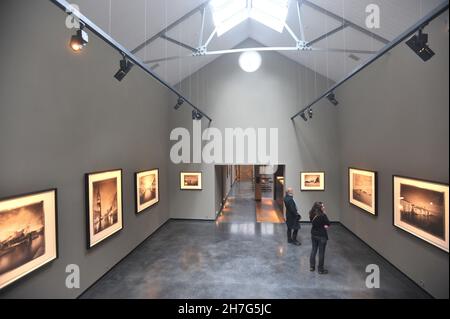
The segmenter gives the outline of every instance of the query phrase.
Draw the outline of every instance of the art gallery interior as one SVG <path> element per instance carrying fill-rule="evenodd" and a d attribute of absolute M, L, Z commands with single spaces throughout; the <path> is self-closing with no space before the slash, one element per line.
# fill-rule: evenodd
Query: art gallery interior
<path fill-rule="evenodd" d="M 94 1 L 82 0 L 1 0 L 0 7 L 1 70 L 0 91 L 0 299 L 38 298 L 241 299 L 394 299 L 449 299 L 449 20 L 447 0 L 109 0 Z M 310 209 L 315 202 L 323 202 L 330 223 L 325 260 L 328 275 L 310 269 L 311 237 Z M 298 245 L 287 242 L 284 196 L 291 187 L 301 220 Z M 243 133 L 242 153 L 229 156 L 227 145 L 238 140 L 237 132 Z M 275 155 L 276 161 L 264 161 L 256 149 Z"/>

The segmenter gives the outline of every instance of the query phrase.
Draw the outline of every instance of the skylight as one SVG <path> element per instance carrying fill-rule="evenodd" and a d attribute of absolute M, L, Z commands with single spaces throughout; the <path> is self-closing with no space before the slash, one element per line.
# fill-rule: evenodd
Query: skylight
<path fill-rule="evenodd" d="M 289 5 L 289 0 L 211 0 L 210 4 L 213 15 L 213 19 L 217 30 L 217 35 L 220 36 L 227 32 L 249 18 L 253 19 L 280 33 L 283 31 L 288 13 Z"/>

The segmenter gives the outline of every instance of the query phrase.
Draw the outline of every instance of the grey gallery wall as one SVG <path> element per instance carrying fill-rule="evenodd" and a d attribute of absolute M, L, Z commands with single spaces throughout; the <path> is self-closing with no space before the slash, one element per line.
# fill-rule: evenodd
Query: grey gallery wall
<path fill-rule="evenodd" d="M 26 193 L 56 187 L 58 191 L 58 229 L 59 259 L 1 291 L 0 298 L 35 297 L 48 297 L 69 298 L 76 297 L 168 219 L 167 163 L 168 143 L 168 92 L 137 67 L 120 84 L 113 77 L 119 66 L 120 55 L 91 33 L 88 49 L 78 55 L 73 54 L 68 47 L 68 41 L 74 32 L 65 27 L 66 14 L 49 1 L 6 0 L 1 2 L 0 19 L 0 33 L 2 40 L 0 67 L 7 76 L 0 81 L 0 150 L 0 197 Z M 123 206 L 124 229 L 98 246 L 86 251 L 84 173 L 123 168 Z M 139 216 L 135 216 L 134 193 L 134 172 L 155 167 L 160 169 L 161 202 Z M 81 271 L 81 289 L 68 290 L 65 286 L 65 269 L 67 264 L 78 264 Z"/>
<path fill-rule="evenodd" d="M 341 222 L 435 297 L 449 298 L 449 254 L 398 229 L 393 226 L 392 187 L 392 174 L 440 182 L 449 184 L 449 61 L 448 12 L 428 25 L 425 30 L 429 35 L 430 45 L 437 55 L 425 63 L 404 44 L 398 46 L 387 55 L 352 79 L 337 91 L 337 97 L 340 103 L 339 112 L 339 120 L 341 167 Z M 347 172 L 348 166 L 378 171 L 379 187 L 379 216 L 374 218 L 348 204 L 348 185 Z"/>
<path fill-rule="evenodd" d="M 186 106 L 175 112 L 176 98 L 137 67 L 120 83 L 113 78 L 121 56 L 92 34 L 88 49 L 76 56 L 66 45 L 73 32 L 64 26 L 66 15 L 49 1 L 2 0 L 0 13 L 0 33 L 2 40 L 2 56 L 0 68 L 8 77 L 0 82 L 0 197 L 58 187 L 58 232 L 59 256 L 57 260 L 1 291 L 0 298 L 35 297 L 45 297 L 74 298 L 93 283 L 170 218 L 204 219 L 214 220 L 225 189 L 214 188 L 225 178 L 213 165 L 197 164 L 174 165 L 168 156 L 172 143 L 168 139 L 171 129 L 179 127 L 192 128 L 191 109 Z M 223 132 L 226 128 L 279 128 L 279 163 L 286 165 L 286 184 L 296 189 L 295 197 L 304 219 L 314 200 L 325 201 L 331 219 L 342 223 L 435 297 L 448 298 L 448 254 L 395 228 L 392 224 L 392 174 L 398 174 L 448 183 L 449 142 L 448 113 L 448 14 L 429 25 L 430 41 L 437 54 L 429 63 L 423 63 L 406 46 L 401 45 L 336 91 L 340 104 L 338 108 L 323 100 L 316 105 L 313 120 L 306 123 L 299 118 L 293 122 L 289 119 L 301 106 L 306 105 L 333 83 L 277 53 L 264 53 L 262 68 L 251 75 L 239 69 L 238 55 L 224 55 L 177 85 L 180 89 L 215 120 L 210 124 Z M 84 173 L 123 168 L 124 229 L 97 247 L 86 250 Z M 349 205 L 347 198 L 347 170 L 349 166 L 379 171 L 379 216 L 374 218 Z M 160 204 L 140 215 L 135 215 L 133 172 L 151 168 L 160 168 Z M 300 192 L 300 171 L 326 171 L 326 192 Z M 180 191 L 179 171 L 203 171 L 203 191 Z M 65 285 L 67 264 L 78 264 L 81 269 L 81 289 L 69 290 Z M 257 46 L 254 40 L 248 40 L 241 46 Z M 210 123 L 202 119 L 202 128 L 206 129 Z"/>
<path fill-rule="evenodd" d="M 313 100 L 317 93 L 329 87 L 333 82 L 277 53 L 262 53 L 263 63 L 260 69 L 254 73 L 244 73 L 238 63 L 239 55 L 227 55 L 219 58 L 179 84 L 179 89 L 199 105 L 207 106 L 208 115 L 214 118 L 211 127 L 218 128 L 225 137 L 225 128 L 278 128 L 279 142 L 279 164 L 286 164 L 286 185 L 291 186 L 295 189 L 295 196 L 304 219 L 315 200 L 321 200 L 327 203 L 330 219 L 339 221 L 339 160 L 336 155 L 338 151 L 337 116 L 337 109 L 326 101 L 321 101 L 312 123 L 304 123 L 303 120 L 293 122 L 289 119 L 301 105 L 305 105 Z M 203 164 L 177 165 L 170 163 L 169 185 L 172 191 L 170 206 L 171 218 L 215 219 L 214 191 L 215 177 L 213 165 Z M 300 192 L 300 171 L 326 171 L 326 192 Z M 179 174 L 181 170 L 203 171 L 204 188 L 202 192 L 188 192 L 179 190 Z M 171 110 L 171 128 L 184 127 L 192 129 L 191 110 L 186 107 L 177 111 Z M 259 46 L 261 44 L 249 39 L 239 47 Z M 201 128 L 206 129 L 209 123 L 203 119 Z"/>

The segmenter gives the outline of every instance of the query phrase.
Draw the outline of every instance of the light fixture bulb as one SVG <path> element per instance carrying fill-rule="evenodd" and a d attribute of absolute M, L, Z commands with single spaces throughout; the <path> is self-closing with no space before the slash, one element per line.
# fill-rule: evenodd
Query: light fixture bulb
<path fill-rule="evenodd" d="M 78 29 L 76 34 L 71 37 L 70 44 L 71 49 L 75 52 L 79 52 L 80 51 L 86 46 L 89 41 L 89 39 L 88 35 L 84 30 L 80 29 Z"/>
<path fill-rule="evenodd" d="M 242 53 L 239 59 L 239 64 L 242 70 L 246 72 L 251 73 L 256 72 L 260 67 L 262 63 L 262 58 L 260 54 L 258 52 L 254 51 L 250 51 Z"/>

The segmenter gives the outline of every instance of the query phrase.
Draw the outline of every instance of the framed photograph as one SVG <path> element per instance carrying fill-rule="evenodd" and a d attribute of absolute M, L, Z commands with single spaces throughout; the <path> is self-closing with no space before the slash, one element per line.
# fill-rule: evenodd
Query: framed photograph
<path fill-rule="evenodd" d="M 96 245 L 119 231 L 123 228 L 122 201 L 122 170 L 111 171 L 86 174 L 86 195 L 87 217 L 88 249 Z"/>
<path fill-rule="evenodd" d="M 136 213 L 140 213 L 145 210 L 151 207 L 159 202 L 159 171 L 160 170 L 156 169 L 135 173 L 136 201 Z"/>
<path fill-rule="evenodd" d="M 367 212 L 372 215 L 377 216 L 377 172 L 364 170 L 353 168 L 349 168 L 349 202 L 353 205 Z"/>
<path fill-rule="evenodd" d="M 304 191 L 324 191 L 325 189 L 325 173 L 323 172 L 302 172 L 301 175 L 301 190 Z"/>
<path fill-rule="evenodd" d="M 57 258 L 57 189 L 53 189 L 40 192 L 18 196 L 0 200 L 0 289 L 1 289 Z"/>
<path fill-rule="evenodd" d="M 449 253 L 449 185 L 398 176 L 393 176 L 393 195 L 394 225 L 399 228 Z"/>
<path fill-rule="evenodd" d="M 202 173 L 200 172 L 181 172 L 180 175 L 180 186 L 181 190 L 202 190 Z"/>

